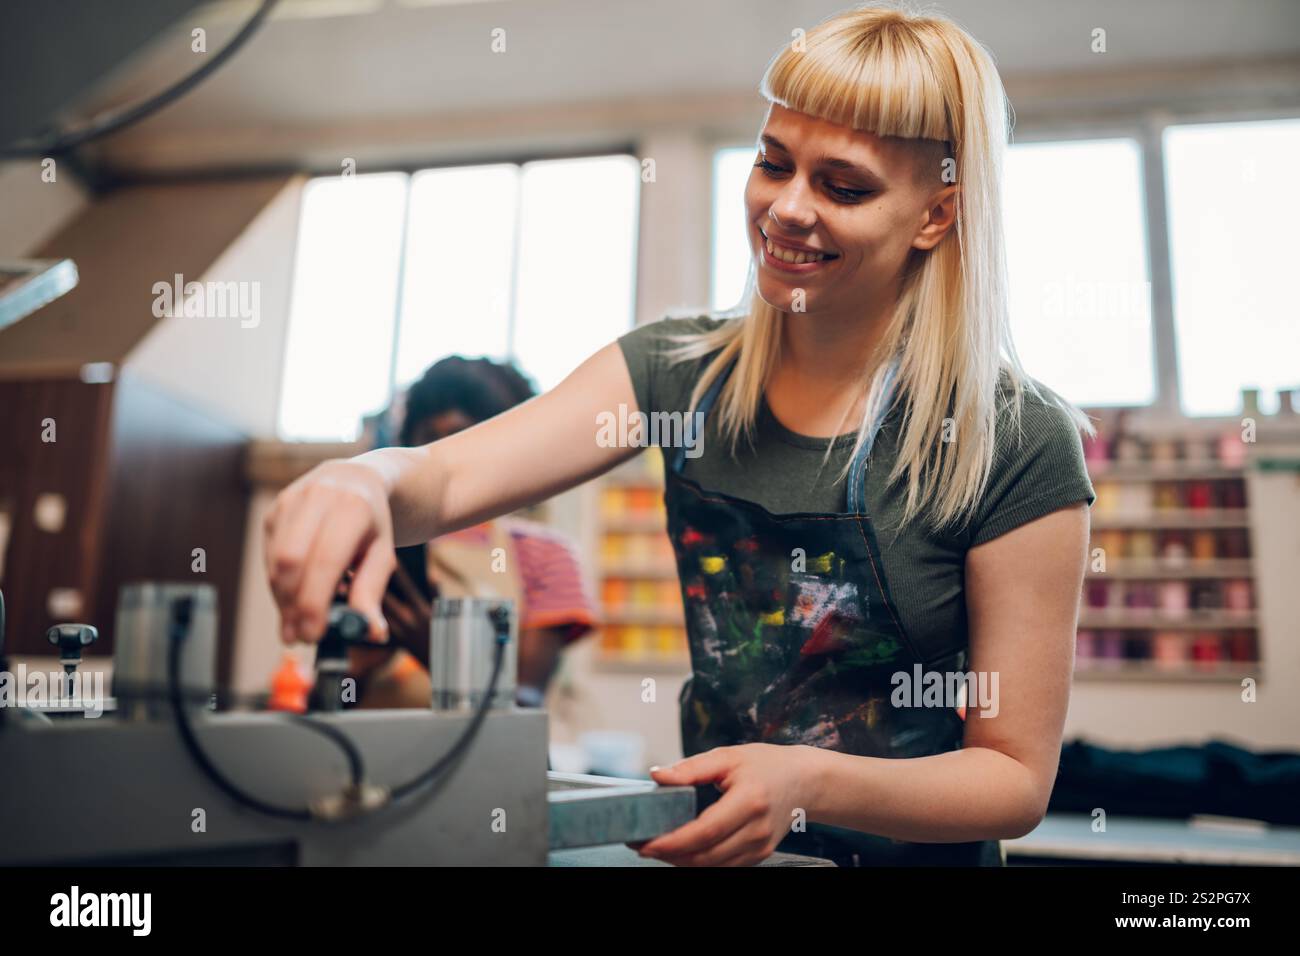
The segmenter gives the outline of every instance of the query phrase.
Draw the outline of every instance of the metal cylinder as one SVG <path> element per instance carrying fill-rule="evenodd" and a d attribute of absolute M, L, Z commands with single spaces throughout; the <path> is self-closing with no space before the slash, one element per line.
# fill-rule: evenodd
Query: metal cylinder
<path fill-rule="evenodd" d="M 507 709 L 513 706 L 517 679 L 517 619 L 512 601 L 480 597 L 437 598 L 433 605 L 430 639 L 430 674 L 433 690 L 432 707 L 436 710 L 473 710 L 480 704 L 491 677 L 497 644 L 497 628 L 490 613 L 498 608 L 505 608 L 509 623 L 509 638 L 503 650 L 502 666 L 490 706 L 494 709 Z"/>
<path fill-rule="evenodd" d="M 215 588 L 208 584 L 144 582 L 124 586 L 120 592 L 114 636 L 113 685 L 118 717 L 140 720 L 167 718 L 171 712 L 168 675 L 168 654 L 176 602 L 187 598 L 192 600 L 189 622 L 181 652 L 180 684 L 187 707 L 203 708 L 215 690 L 217 611 Z"/>

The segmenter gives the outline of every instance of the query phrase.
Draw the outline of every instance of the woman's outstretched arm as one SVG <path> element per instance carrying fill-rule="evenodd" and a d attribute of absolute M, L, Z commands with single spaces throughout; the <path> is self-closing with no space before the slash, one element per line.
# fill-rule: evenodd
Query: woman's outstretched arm
<path fill-rule="evenodd" d="M 610 447 L 597 441 L 599 414 L 618 413 L 620 403 L 633 413 L 638 407 L 626 363 L 618 344 L 613 342 L 590 357 L 554 389 L 475 426 L 423 447 L 379 449 L 351 459 L 324 462 L 279 493 L 264 523 L 264 555 L 271 588 L 281 616 L 282 639 L 316 641 L 324 631 L 329 603 L 345 570 L 352 568 L 349 604 L 369 617 L 376 637 L 386 631 L 379 604 L 395 564 L 394 546 L 416 543 L 487 520 L 557 494 L 607 470 L 640 451 L 635 447 Z"/>

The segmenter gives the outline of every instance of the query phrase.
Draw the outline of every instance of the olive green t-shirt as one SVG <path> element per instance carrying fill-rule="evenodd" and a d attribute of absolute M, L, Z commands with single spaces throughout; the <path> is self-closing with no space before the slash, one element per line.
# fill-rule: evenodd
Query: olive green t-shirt
<path fill-rule="evenodd" d="M 881 547 L 885 575 L 905 631 L 924 645 L 968 630 L 964 585 L 964 559 L 970 549 L 1062 507 L 1095 499 L 1085 465 L 1080 434 L 1064 409 L 1026 391 L 1019 430 L 998 427 L 995 457 L 985 492 L 966 523 L 938 532 L 922 520 L 900 523 L 907 488 L 903 481 L 887 482 L 896 457 L 901 411 L 897 408 L 883 423 L 868 460 L 864 499 Z M 753 445 L 739 440 L 733 452 L 719 431 L 716 413 L 707 415 L 700 456 L 685 458 L 682 474 L 706 489 L 749 500 L 776 514 L 799 512 L 841 513 L 846 510 L 845 482 L 838 477 L 851 455 L 856 432 L 837 436 L 829 459 L 824 459 L 828 439 L 801 435 L 785 428 L 762 401 L 758 414 Z M 645 323 L 619 338 L 641 413 L 687 412 L 693 387 L 712 355 L 673 364 L 661 351 L 674 344 L 662 336 L 712 330 L 727 320 L 702 316 Z M 672 461 L 672 450 L 665 449 L 665 460 Z"/>

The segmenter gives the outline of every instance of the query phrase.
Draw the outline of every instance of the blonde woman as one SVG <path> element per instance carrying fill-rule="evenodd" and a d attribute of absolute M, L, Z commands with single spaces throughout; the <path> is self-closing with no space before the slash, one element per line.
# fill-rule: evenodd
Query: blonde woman
<path fill-rule="evenodd" d="M 732 315 L 666 320 L 640 327 L 596 353 L 550 393 L 442 441 L 323 464 L 281 494 L 267 521 L 267 562 L 286 640 L 316 640 L 340 574 L 355 569 L 350 602 L 384 630 L 379 601 L 393 566 L 393 548 L 475 524 L 590 479 L 640 451 L 595 440 L 600 413 L 629 409 L 702 413 L 702 449 L 666 448 L 668 513 L 686 605 L 693 674 L 680 698 L 684 760 L 652 773 L 657 782 L 698 786 L 707 806 L 693 822 L 640 846 L 641 854 L 683 865 L 754 864 L 779 848 L 827 857 L 842 865 L 1003 863 L 999 839 L 1024 835 L 1041 821 L 1053 786 L 1071 677 L 1073 641 L 1093 495 L 1081 453 L 1082 415 L 1022 373 L 1009 339 L 999 192 L 1009 113 L 989 54 L 950 20 L 862 7 L 830 18 L 773 59 L 759 88 L 769 102 L 744 200 L 753 259 L 746 302 Z"/>

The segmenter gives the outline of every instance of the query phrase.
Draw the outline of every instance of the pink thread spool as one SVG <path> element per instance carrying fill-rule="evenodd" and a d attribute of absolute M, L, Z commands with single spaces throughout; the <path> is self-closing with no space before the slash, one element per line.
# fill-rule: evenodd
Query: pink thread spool
<path fill-rule="evenodd" d="M 1182 618 L 1188 614 L 1190 603 L 1189 587 L 1186 581 L 1177 580 L 1163 582 L 1160 586 L 1160 607 L 1163 614 L 1168 617 L 1175 618 Z"/>
<path fill-rule="evenodd" d="M 1240 432 L 1234 431 L 1221 436 L 1218 443 L 1218 457 L 1221 464 L 1228 468 L 1240 468 L 1244 466 L 1246 457 L 1246 446 L 1242 440 Z"/>
<path fill-rule="evenodd" d="M 1232 579 L 1225 584 L 1225 606 L 1228 611 L 1240 613 L 1248 613 L 1254 609 L 1253 592 L 1252 582 L 1247 579 Z"/>
<path fill-rule="evenodd" d="M 1110 464 L 1111 446 L 1110 442 L 1106 436 L 1099 432 L 1094 436 L 1084 440 L 1084 448 L 1085 460 L 1089 471 L 1093 473 L 1100 473 L 1106 470 Z"/>
<path fill-rule="evenodd" d="M 1186 666 L 1188 655 L 1187 643 L 1183 634 L 1176 632 L 1160 632 L 1155 635 L 1154 642 L 1154 658 L 1156 665 L 1162 669 L 1180 669 Z"/>

